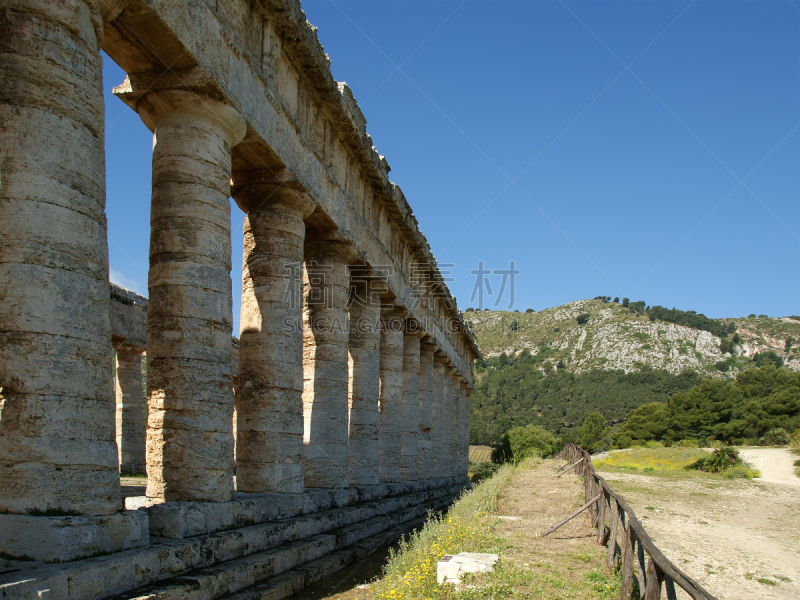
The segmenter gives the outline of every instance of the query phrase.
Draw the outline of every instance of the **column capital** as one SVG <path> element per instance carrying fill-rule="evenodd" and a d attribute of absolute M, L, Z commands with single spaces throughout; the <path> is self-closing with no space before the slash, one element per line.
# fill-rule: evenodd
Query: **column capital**
<path fill-rule="evenodd" d="M 434 353 L 434 363 L 446 366 L 452 365 L 451 364 L 450 358 L 440 349 Z"/>
<path fill-rule="evenodd" d="M 136 108 L 146 126 L 155 133 L 157 127 L 171 123 L 179 124 L 193 118 L 200 119 L 215 125 L 225 133 L 229 144 L 232 148 L 245 137 L 247 127 L 246 123 L 238 111 L 229 105 L 201 93 L 182 89 L 164 89 L 149 92 L 139 99 Z"/>
<path fill-rule="evenodd" d="M 119 338 L 112 338 L 112 347 L 115 352 L 134 353 L 139 354 L 143 354 L 146 349 L 139 345 L 130 343 L 127 339 Z"/>
<path fill-rule="evenodd" d="M 429 353 L 431 356 L 429 360 L 433 360 L 435 352 L 440 348 L 434 343 L 427 341 L 423 338 L 423 340 L 421 343 L 421 352 Z"/>
<path fill-rule="evenodd" d="M 412 337 L 421 340 L 426 334 L 424 330 L 423 330 L 419 321 L 412 317 L 408 317 L 405 321 L 404 334 L 406 336 Z"/>
<path fill-rule="evenodd" d="M 458 373 L 457 368 L 453 367 L 454 371 L 453 376 L 452 374 L 454 384 L 460 384 L 464 381 L 464 377 Z"/>
<path fill-rule="evenodd" d="M 294 176 L 285 169 L 275 169 L 265 168 L 261 169 L 233 172 L 231 194 L 239 207 L 247 214 L 265 207 L 276 206 L 283 206 L 297 213 L 304 219 L 308 218 L 316 208 L 316 203 L 303 188 Z"/>
<path fill-rule="evenodd" d="M 455 378 L 458 371 L 457 367 L 452 364 L 446 364 L 445 367 L 445 374 L 452 377 Z"/>

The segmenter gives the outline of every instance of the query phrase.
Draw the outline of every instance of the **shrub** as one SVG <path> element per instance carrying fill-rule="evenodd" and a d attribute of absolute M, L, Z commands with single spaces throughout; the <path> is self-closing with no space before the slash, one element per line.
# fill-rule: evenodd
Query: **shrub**
<path fill-rule="evenodd" d="M 723 372 L 727 372 L 730 368 L 729 364 L 725 361 L 723 360 L 715 363 L 715 367 L 718 371 Z"/>
<path fill-rule="evenodd" d="M 699 470 L 712 473 L 719 473 L 724 471 L 735 465 L 741 465 L 742 462 L 738 452 L 735 448 L 724 446 L 717 449 L 708 457 L 701 458 L 686 467 L 688 469 Z"/>
<path fill-rule="evenodd" d="M 593 412 L 588 415 L 578 432 L 578 437 L 579 445 L 589 453 L 593 453 L 610 448 L 611 440 L 609 434 L 610 430 L 605 419 L 601 413 L 597 412 Z"/>
<path fill-rule="evenodd" d="M 785 429 L 781 428 L 773 428 L 766 432 L 766 433 L 759 441 L 762 446 L 782 446 L 790 444 L 792 440 L 791 437 Z"/>
<path fill-rule="evenodd" d="M 578 325 L 582 325 L 586 323 L 590 320 L 590 314 L 588 313 L 579 314 L 576 318 Z"/>
<path fill-rule="evenodd" d="M 796 452 L 800 452 L 800 429 L 798 429 L 791 435 L 791 448 Z"/>
<path fill-rule="evenodd" d="M 557 441 L 553 434 L 537 425 L 530 424 L 524 427 L 516 427 L 504 434 L 492 453 L 492 461 L 496 463 L 511 462 L 518 463 L 522 460 L 534 456 L 544 458 L 550 456 L 559 449 Z"/>

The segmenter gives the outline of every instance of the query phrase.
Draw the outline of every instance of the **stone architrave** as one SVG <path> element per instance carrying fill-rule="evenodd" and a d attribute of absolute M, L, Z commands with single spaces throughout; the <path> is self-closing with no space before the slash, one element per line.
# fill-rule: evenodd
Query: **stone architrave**
<path fill-rule="evenodd" d="M 433 356 L 432 371 L 432 385 L 431 434 L 430 438 L 431 442 L 431 478 L 440 478 L 444 476 L 442 453 L 442 424 L 444 376 L 447 359 L 442 355 L 440 351 L 436 351 Z"/>
<path fill-rule="evenodd" d="M 453 365 L 445 365 L 443 381 L 441 431 L 440 430 L 441 449 L 442 477 L 450 477 L 454 475 L 454 471 L 452 461 L 452 453 L 451 442 L 452 426 L 454 418 L 453 409 L 453 374 L 457 371 Z"/>
<path fill-rule="evenodd" d="M 401 482 L 401 447 L 402 433 L 401 429 L 403 376 L 403 363 L 405 319 L 409 312 L 400 306 L 381 311 L 380 364 L 379 429 L 379 474 L 380 482 Z"/>
<path fill-rule="evenodd" d="M 104 27 L 100 3 L 75 0 L 52 2 L 23 0 L 2 3 L 0 82 L 0 318 L 0 513 L 28 514 L 49 511 L 85 515 L 110 515 L 121 509 L 114 407 L 109 396 L 112 368 L 107 232 L 105 209 L 104 112 L 100 48 Z M 0 551 L 14 555 L 20 548 L 2 545 Z"/>
<path fill-rule="evenodd" d="M 461 475 L 461 445 L 464 416 L 461 395 L 461 389 L 463 378 L 457 371 L 453 374 L 452 403 L 452 416 L 450 436 L 450 467 L 453 476 Z"/>
<path fill-rule="evenodd" d="M 433 401 L 433 356 L 438 347 L 434 344 L 424 341 L 420 344 L 419 393 L 418 445 L 417 476 L 419 480 L 426 480 L 431 478 L 434 471 L 434 458 L 431 452 L 432 445 L 431 441 Z"/>
<path fill-rule="evenodd" d="M 349 330 L 347 308 L 349 288 L 349 265 L 357 254 L 351 244 L 336 240 L 314 240 L 305 243 L 303 328 L 304 376 L 303 400 L 304 416 L 303 458 L 305 486 L 309 488 L 343 488 L 348 486 L 348 348 Z"/>
<path fill-rule="evenodd" d="M 167 90 L 150 92 L 138 102 L 138 113 L 154 134 L 152 189 L 147 356 L 148 376 L 147 497 L 164 501 L 228 501 L 233 494 L 232 381 L 232 341 L 230 209 L 231 148 L 245 136 L 246 124 L 235 110 L 216 100 L 189 91 Z"/>
<path fill-rule="evenodd" d="M 401 424 L 401 481 L 414 481 L 418 480 L 417 469 L 418 452 L 420 389 L 419 384 L 420 362 L 420 339 L 424 335 L 416 319 L 407 319 L 403 342 L 403 370 Z"/>
<path fill-rule="evenodd" d="M 379 441 L 378 436 L 379 416 L 378 409 L 380 390 L 380 295 L 372 290 L 372 282 L 355 270 L 351 277 L 351 288 L 349 314 L 349 405 L 348 450 L 349 480 L 351 485 L 379 484 Z"/>
<path fill-rule="evenodd" d="M 124 343 L 114 343 L 116 358 L 115 396 L 116 400 L 117 443 L 119 456 L 119 471 L 125 474 L 146 474 L 146 447 L 145 404 L 143 399 L 141 362 L 144 349 Z"/>
<path fill-rule="evenodd" d="M 305 220 L 316 206 L 308 195 L 281 181 L 281 175 L 269 170 L 234 173 L 233 197 L 245 213 L 243 273 L 239 363 L 239 384 L 237 388 L 237 490 L 247 492 L 270 492 L 301 493 L 304 488 L 303 445 L 303 381 L 302 266 L 304 258 Z"/>

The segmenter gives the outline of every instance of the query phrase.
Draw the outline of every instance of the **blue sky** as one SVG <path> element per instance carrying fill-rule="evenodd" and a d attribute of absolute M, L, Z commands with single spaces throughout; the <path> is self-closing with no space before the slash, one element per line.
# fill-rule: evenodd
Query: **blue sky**
<path fill-rule="evenodd" d="M 440 263 L 453 263 L 451 289 L 466 309 L 475 281 L 474 268 L 507 269 L 512 260 L 518 270 L 514 308 L 538 310 L 580 298 L 608 295 L 703 312 L 711 317 L 800 314 L 800 0 L 608 2 L 435 0 L 307 0 L 302 5 L 331 58 L 334 77 L 349 83 L 364 113 L 377 148 L 392 165 L 391 178 L 402 187 Z M 151 137 L 136 115 L 109 94 L 125 74 L 106 59 L 109 248 L 112 280 L 146 294 Z M 242 214 L 233 204 L 233 252 L 234 322 L 238 332 Z M 492 276 L 492 290 L 497 294 L 501 277 Z M 508 291 L 499 306 L 508 306 Z"/>

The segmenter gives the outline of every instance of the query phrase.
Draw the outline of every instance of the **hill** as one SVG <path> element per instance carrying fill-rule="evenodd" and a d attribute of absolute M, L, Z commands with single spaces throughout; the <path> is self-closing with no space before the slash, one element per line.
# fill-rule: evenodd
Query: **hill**
<path fill-rule="evenodd" d="M 676 375 L 686 371 L 694 371 L 705 376 L 734 377 L 740 370 L 749 367 L 754 356 L 767 352 L 773 352 L 784 361 L 788 369 L 800 371 L 800 317 L 772 318 L 767 316 L 731 319 L 709 319 L 691 312 L 645 307 L 643 301 L 627 306 L 601 299 L 577 301 L 537 312 L 469 311 L 464 314 L 474 332 L 485 357 L 499 356 L 504 353 L 512 357 L 527 348 L 534 357 L 546 350 L 548 355 L 537 368 L 543 373 L 552 368 L 579 374 L 595 370 L 621 370 L 628 373 L 649 369 L 663 370 Z"/>

